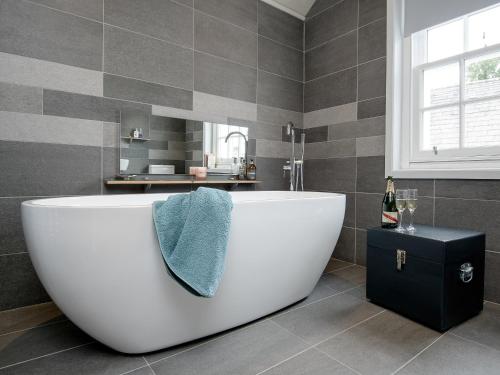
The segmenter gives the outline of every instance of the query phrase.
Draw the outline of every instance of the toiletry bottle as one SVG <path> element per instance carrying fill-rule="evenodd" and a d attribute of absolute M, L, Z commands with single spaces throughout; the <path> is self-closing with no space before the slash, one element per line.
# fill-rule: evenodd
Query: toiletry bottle
<path fill-rule="evenodd" d="M 250 180 L 256 180 L 256 166 L 252 158 L 251 161 L 248 167 L 247 172 L 247 179 Z"/>
<path fill-rule="evenodd" d="M 383 199 L 382 206 L 382 217 L 381 224 L 382 228 L 396 228 L 398 224 L 398 214 L 394 190 L 394 184 L 392 176 L 388 176 L 386 180 L 387 180 L 386 192 Z"/>
<path fill-rule="evenodd" d="M 240 158 L 239 174 L 239 178 L 240 180 L 244 180 L 246 177 L 246 163 L 244 158 Z"/>
<path fill-rule="evenodd" d="M 234 175 L 238 175 L 239 173 L 239 169 L 238 158 L 236 157 L 233 158 L 233 163 L 231 167 L 231 174 Z"/>

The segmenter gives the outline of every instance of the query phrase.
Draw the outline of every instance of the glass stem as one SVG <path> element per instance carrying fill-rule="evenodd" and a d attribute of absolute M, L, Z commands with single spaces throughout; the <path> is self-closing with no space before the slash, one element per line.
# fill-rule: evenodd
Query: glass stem
<path fill-rule="evenodd" d="M 400 230 L 402 229 L 402 225 L 403 211 L 399 210 L 398 211 L 399 216 L 398 229 Z"/>
<path fill-rule="evenodd" d="M 414 210 L 410 210 L 410 228 L 413 228 L 413 220 Z"/>

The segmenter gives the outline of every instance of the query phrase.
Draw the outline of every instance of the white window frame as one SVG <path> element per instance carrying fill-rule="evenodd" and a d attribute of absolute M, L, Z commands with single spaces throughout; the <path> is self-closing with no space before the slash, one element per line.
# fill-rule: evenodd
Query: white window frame
<path fill-rule="evenodd" d="M 412 37 L 404 37 L 403 27 L 404 11 L 404 1 L 398 0 L 388 0 L 387 15 L 387 87 L 386 116 L 386 174 L 399 178 L 500 179 L 500 147 L 480 148 L 481 152 L 478 156 L 478 148 L 472 148 L 466 152 L 462 149 L 460 157 L 451 150 L 439 150 L 437 156 L 433 153 L 417 152 L 420 138 L 413 135 L 422 128 L 412 125 L 420 122 L 421 105 L 416 94 L 423 92 L 415 86 L 422 82 L 422 71 L 431 67 L 435 67 L 457 61 L 460 67 L 464 70 L 464 61 L 473 57 L 500 51 L 500 45 L 496 45 L 482 49 L 463 53 L 459 55 L 433 62 L 420 65 L 414 71 L 411 63 L 412 55 Z M 463 101 L 463 85 L 461 85 L 460 96 L 462 106 L 469 102 L 478 101 L 485 101 L 485 98 Z M 492 100 L 499 97 L 492 96 L 488 98 Z M 442 107 L 449 107 L 448 103 Z M 464 125 L 461 119 L 462 130 Z"/>

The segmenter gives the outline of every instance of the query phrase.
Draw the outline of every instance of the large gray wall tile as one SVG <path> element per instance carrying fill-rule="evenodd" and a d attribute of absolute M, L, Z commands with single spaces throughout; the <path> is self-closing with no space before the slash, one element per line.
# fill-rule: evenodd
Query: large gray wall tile
<path fill-rule="evenodd" d="M 351 228 L 343 227 L 340 234 L 339 238 L 332 256 L 338 259 L 353 263 L 355 262 L 355 229 Z"/>
<path fill-rule="evenodd" d="M 284 44 L 300 50 L 303 50 L 303 22 L 297 18 L 279 10 L 272 6 L 267 4 L 262 1 L 259 1 L 258 22 L 258 32 L 259 34 Z"/>
<path fill-rule="evenodd" d="M 306 20 L 305 27 L 305 48 L 308 50 L 318 45 L 355 29 L 357 25 L 358 4 L 357 0 L 345 0 L 332 7 L 329 8 L 320 14 L 310 19 Z"/>
<path fill-rule="evenodd" d="M 50 299 L 40 282 L 32 266 L 28 253 L 15 254 L 0 256 L 0 285 L 3 285 L 0 289 L 0 310 L 5 310 L 49 301 Z"/>
<path fill-rule="evenodd" d="M 0 198 L 0 211 L 2 214 L 0 217 L 0 255 L 7 254 L 26 252 L 26 246 L 24 238 L 21 220 L 21 203 L 30 198 Z"/>
<path fill-rule="evenodd" d="M 500 200 L 500 181 L 496 180 L 436 180 L 436 197 L 462 198 L 469 199 L 496 200 Z"/>
<path fill-rule="evenodd" d="M 43 90 L 40 88 L 30 87 L 0 82 L 0 111 L 20 112 L 42 114 L 42 94 Z"/>
<path fill-rule="evenodd" d="M 185 46 L 192 47 L 193 41 L 193 10 L 189 8 L 168 0 L 143 0 L 139 2 L 132 0 L 105 0 L 104 18 L 106 23 L 117 26 Z"/>
<path fill-rule="evenodd" d="M 356 158 L 350 157 L 345 158 L 321 159 L 306 160 L 304 166 L 304 183 L 307 190 L 329 191 L 348 192 L 354 192 L 355 186 L 356 164 Z"/>
<path fill-rule="evenodd" d="M 356 138 L 356 156 L 360 157 L 373 156 L 379 156 L 385 154 L 385 135 L 379 135 L 377 136 L 366 137 Z"/>
<path fill-rule="evenodd" d="M 50 115 L 77 118 L 110 122 L 120 122 L 121 111 L 126 110 L 136 110 L 142 112 L 151 113 L 151 105 L 141 104 L 106 98 L 85 95 L 75 94 L 51 90 L 44 90 L 44 115 Z"/>
<path fill-rule="evenodd" d="M 349 33 L 306 52 L 305 56 L 306 80 L 310 80 L 331 73 L 335 72 L 355 66 L 357 63 L 357 31 L 353 31 Z"/>
<path fill-rule="evenodd" d="M 259 190 L 287 190 L 289 183 L 288 179 L 282 177 L 282 167 L 286 164 L 286 159 L 267 158 L 261 157 L 257 157 L 255 162 L 257 169 L 257 179 L 263 182 L 256 187 Z"/>
<path fill-rule="evenodd" d="M 103 11 L 103 0 L 88 0 L 84 1 L 78 0 L 31 0 L 36 3 L 37 3 L 66 12 L 80 16 L 93 19 L 98 21 L 102 21 Z"/>
<path fill-rule="evenodd" d="M 134 101 L 178 108 L 189 109 L 193 109 L 193 92 L 187 90 L 136 80 L 108 74 L 104 74 L 104 96 L 114 98 Z"/>
<path fill-rule="evenodd" d="M 385 175 L 385 158 L 381 155 L 376 157 L 361 157 L 357 158 L 357 167 L 358 175 L 356 189 L 357 192 L 374 193 L 384 193 L 386 188 Z"/>
<path fill-rule="evenodd" d="M 387 6 L 387 0 L 359 0 L 359 26 L 362 26 L 370 22 L 372 22 L 378 19 L 386 16 Z"/>
<path fill-rule="evenodd" d="M 386 61 L 384 57 L 358 66 L 358 99 L 363 100 L 372 98 L 385 96 L 386 90 Z"/>
<path fill-rule="evenodd" d="M 308 112 L 349 103 L 356 101 L 356 68 L 352 68 L 338 73 L 333 74 L 311 81 L 305 83 L 304 92 L 304 111 Z"/>
<path fill-rule="evenodd" d="M 293 79 L 299 81 L 303 81 L 303 54 L 302 52 L 275 42 L 265 37 L 259 36 L 258 44 L 258 65 L 259 69 Z"/>
<path fill-rule="evenodd" d="M 311 7 L 306 16 L 307 19 L 311 18 L 327 9 L 328 8 L 344 0 L 317 0 L 315 1 L 314 1 Z"/>
<path fill-rule="evenodd" d="M 385 18 L 369 24 L 359 29 L 358 54 L 359 63 L 361 63 L 381 57 L 386 56 L 386 20 Z"/>
<path fill-rule="evenodd" d="M 256 91 L 257 71 L 252 68 L 244 66 L 201 53 L 195 51 L 194 66 L 194 72 L 195 80 L 194 84 L 195 90 L 210 94 L 256 103 Z"/>
<path fill-rule="evenodd" d="M 299 82 L 261 71 L 258 72 L 258 84 L 257 103 L 269 106 L 276 107 L 292 111 L 301 112 L 303 103 L 303 84 Z"/>
<path fill-rule="evenodd" d="M 366 230 L 362 229 L 356 229 L 356 264 L 363 266 L 366 266 L 366 261 L 367 241 L 367 234 Z"/>
<path fill-rule="evenodd" d="M 303 123 L 303 117 L 302 112 L 294 111 L 290 111 L 279 108 L 261 105 L 259 104 L 257 107 L 257 120 L 263 122 L 275 125 L 284 125 L 291 121 L 293 122 L 295 126 L 302 127 Z"/>
<path fill-rule="evenodd" d="M 199 12 L 195 12 L 195 37 L 194 42 L 196 50 L 209 53 L 218 56 L 243 64 L 255 67 L 257 66 L 257 36 L 256 34 Z"/>
<path fill-rule="evenodd" d="M 357 106 L 358 114 L 358 119 L 362 119 L 367 118 L 383 116 L 385 115 L 386 104 L 385 97 L 370 99 L 358 102 L 358 108 Z"/>
<path fill-rule="evenodd" d="M 187 89 L 192 89 L 193 82 L 192 50 L 137 34 L 113 27 L 105 25 L 104 30 L 104 72 L 161 84 Z"/>
<path fill-rule="evenodd" d="M 194 5 L 195 9 L 199 10 L 249 30 L 253 32 L 257 32 L 257 0 L 236 1 L 230 0 L 195 0 Z"/>
<path fill-rule="evenodd" d="M 487 251 L 485 261 L 485 288 L 484 292 L 485 294 L 484 299 L 490 301 L 500 303 L 500 253 Z"/>
<path fill-rule="evenodd" d="M 61 145 L 37 143 L 0 141 L 0 166 L 3 176 L 0 180 L 0 196 L 4 197 L 21 196 L 43 196 L 58 195 L 99 194 L 101 190 L 101 148 L 97 147 L 70 145 Z"/>
<path fill-rule="evenodd" d="M 95 70 L 101 70 L 102 64 L 102 24 L 60 12 L 24 1 L 12 0 L 5 0 L 0 3 L 0 51 L 25 56 L 37 58 Z"/>
<path fill-rule="evenodd" d="M 345 139 L 341 140 L 331 141 L 326 142 L 314 143 L 307 143 L 305 149 L 305 153 L 304 157 L 306 160 L 311 159 L 333 158 L 342 157 L 352 156 L 356 156 L 356 141 L 353 139 Z"/>
<path fill-rule="evenodd" d="M 232 117 L 254 121 L 257 119 L 257 104 L 247 101 L 239 100 L 221 96 L 195 91 L 194 94 L 194 113 L 200 116 L 189 116 L 188 118 L 204 121 L 208 120 L 225 123 L 228 117 Z M 231 89 L 227 90 L 231 93 Z M 207 78 L 207 82 L 210 83 L 210 82 Z"/>
<path fill-rule="evenodd" d="M 378 194 L 356 193 L 356 229 L 364 229 L 372 227 L 379 226 L 381 222 L 381 211 L 383 196 L 383 194 Z"/>

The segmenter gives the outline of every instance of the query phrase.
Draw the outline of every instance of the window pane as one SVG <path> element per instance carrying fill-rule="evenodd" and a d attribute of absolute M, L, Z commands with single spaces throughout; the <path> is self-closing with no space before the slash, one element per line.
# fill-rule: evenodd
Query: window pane
<path fill-rule="evenodd" d="M 468 32 L 468 50 L 472 50 L 486 47 L 495 44 L 500 43 L 500 7 L 496 7 L 476 14 L 469 17 Z"/>
<path fill-rule="evenodd" d="M 466 76 L 465 89 L 465 96 L 467 99 L 474 98 L 483 98 L 489 96 L 500 94 L 500 52 L 479 57 L 474 59 L 466 60 L 465 71 Z"/>
<path fill-rule="evenodd" d="M 424 106 L 427 107 L 436 105 L 456 103 L 459 101 L 459 64 L 456 63 L 424 71 Z"/>
<path fill-rule="evenodd" d="M 459 133 L 460 129 L 459 120 L 459 106 L 450 107 L 433 110 L 424 111 L 423 115 L 422 144 L 422 150 L 432 150 L 435 145 L 439 150 L 458 148 L 459 146 Z"/>
<path fill-rule="evenodd" d="M 485 101 L 472 103 L 465 106 L 465 126 L 464 143 L 465 147 L 483 147 L 496 146 L 500 145 L 500 100 L 495 100 Z"/>
<path fill-rule="evenodd" d="M 427 61 L 430 62 L 434 61 L 462 53 L 464 50 L 463 26 L 464 22 L 463 20 L 457 20 L 434 28 L 427 31 Z"/>

